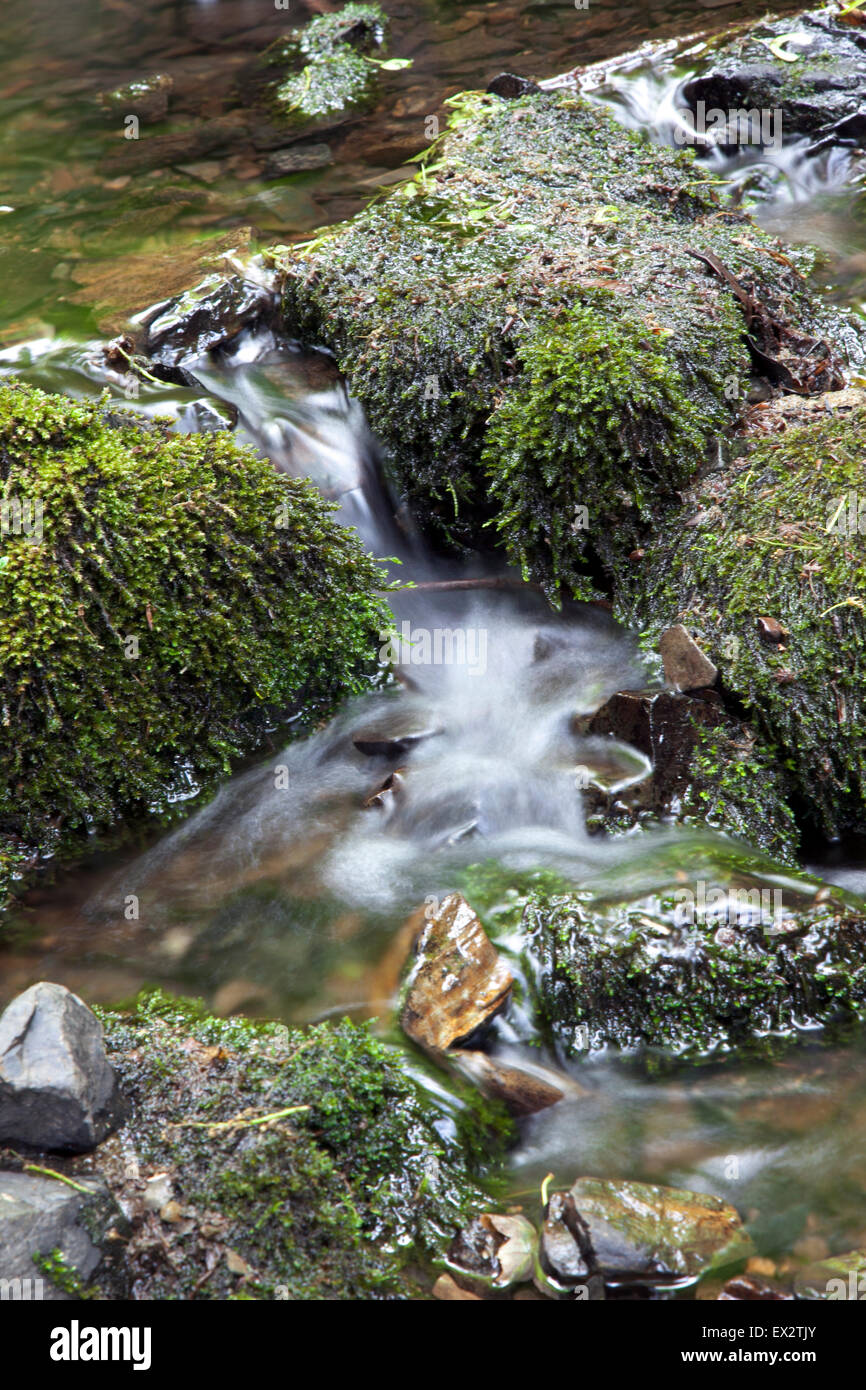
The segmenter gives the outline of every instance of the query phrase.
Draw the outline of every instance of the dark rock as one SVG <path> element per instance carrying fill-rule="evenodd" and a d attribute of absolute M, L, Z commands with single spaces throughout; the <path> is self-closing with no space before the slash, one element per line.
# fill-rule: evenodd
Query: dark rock
<path fill-rule="evenodd" d="M 485 1213 L 471 1222 L 462 1230 L 449 1249 L 448 1262 L 469 1286 L 504 1289 L 529 1279 L 532 1274 L 538 1247 L 538 1235 L 532 1223 L 524 1216 Z"/>
<path fill-rule="evenodd" d="M 618 691 L 593 716 L 577 718 L 572 726 L 579 735 L 593 734 L 627 741 L 652 761 L 652 777 L 606 788 L 589 778 L 584 794 L 590 831 L 628 829 L 648 815 L 687 823 L 699 819 L 751 842 L 756 847 L 790 862 L 796 839 L 793 817 L 787 803 L 788 775 L 751 727 L 726 712 L 719 692 L 705 688 L 691 693 L 653 690 Z"/>
<path fill-rule="evenodd" d="M 781 111 L 783 138 L 789 140 L 805 135 L 829 136 L 834 140 L 859 140 L 866 125 L 866 115 L 863 111 L 863 73 L 866 62 L 866 31 L 842 22 L 826 10 L 797 15 L 795 26 L 789 18 L 758 24 L 745 35 L 716 45 L 707 71 L 686 81 L 679 91 L 683 101 L 694 113 L 698 101 L 705 101 L 707 109 Z M 810 39 L 807 45 L 787 50 L 798 55 L 794 63 L 775 57 L 767 45 L 793 31 Z"/>
<path fill-rule="evenodd" d="M 780 645 L 788 634 L 776 618 L 768 617 L 757 617 L 757 630 L 762 641 L 769 645 Z"/>
<path fill-rule="evenodd" d="M 15 998 L 0 1017 L 0 1141 L 48 1150 L 78 1152 L 93 1149 L 117 1123 L 120 1109 L 116 1078 L 104 1051 L 102 1025 L 79 998 L 62 986 L 43 981 Z"/>
<path fill-rule="evenodd" d="M 96 1273 L 111 1284 L 114 1297 L 127 1297 L 119 1255 L 128 1223 L 101 1178 L 75 1177 L 76 1188 L 60 1180 L 18 1172 L 0 1172 L 0 1250 L 2 1254 L 2 1280 L 31 1281 L 31 1296 L 50 1301 L 62 1301 L 81 1296 L 75 1289 L 58 1287 L 34 1261 L 34 1256 L 50 1257 L 58 1251 L 64 1263 L 63 1278 L 85 1286 Z M 41 1280 L 41 1287 L 33 1288 L 33 1280 Z M 12 1292 L 12 1297 L 28 1296 L 24 1293 Z"/>
<path fill-rule="evenodd" d="M 531 79 L 508 73 L 501 73 L 491 80 L 486 89 L 487 93 L 497 95 L 505 99 L 512 100 L 541 90 L 538 84 Z"/>
<path fill-rule="evenodd" d="M 142 347 L 155 366 L 176 370 L 186 361 L 193 361 L 208 351 L 229 344 L 244 327 L 272 322 L 276 316 L 277 302 L 273 292 L 255 282 L 236 275 L 227 277 L 216 273 L 208 276 L 195 287 L 165 304 L 157 306 L 141 321 Z"/>
<path fill-rule="evenodd" d="M 512 974 L 487 937 L 475 912 L 460 894 L 450 894 L 433 910 L 417 943 L 417 954 L 401 1016 L 401 1027 L 411 1039 L 435 1057 L 466 1040 L 491 1021 L 507 1002 L 513 981 Z"/>
<path fill-rule="evenodd" d="M 353 733 L 352 741 L 356 749 L 367 756 L 401 757 L 410 751 L 417 743 L 441 733 L 443 728 L 415 715 L 410 711 L 397 710 L 392 713 L 383 715 L 376 723 Z"/>
<path fill-rule="evenodd" d="M 679 690 L 687 692 L 713 686 L 718 676 L 718 669 L 701 650 L 698 645 L 680 623 L 665 630 L 660 636 L 659 645 L 666 679 Z"/>

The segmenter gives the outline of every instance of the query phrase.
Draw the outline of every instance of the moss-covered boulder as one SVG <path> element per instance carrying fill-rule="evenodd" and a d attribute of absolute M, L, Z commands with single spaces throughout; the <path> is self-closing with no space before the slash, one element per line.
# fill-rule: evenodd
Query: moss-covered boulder
<path fill-rule="evenodd" d="M 693 152 L 661 150 L 570 90 L 531 93 L 513 101 L 474 92 L 452 99 L 452 126 L 417 177 L 303 248 L 274 253 L 284 279 L 284 306 L 292 330 L 332 347 L 390 454 L 391 470 L 420 520 L 442 537 L 478 545 L 479 523 L 489 519 L 513 559 L 551 592 L 593 593 L 599 559 L 613 574 L 627 562 L 663 499 L 673 497 L 728 428 L 749 387 L 750 356 L 756 371 L 781 352 L 796 377 L 795 327 L 807 336 L 813 389 L 839 382 L 839 364 L 822 339 L 832 318 L 835 346 L 843 351 L 857 336 L 814 300 L 804 279 L 811 257 L 801 250 L 785 253 L 745 215 L 722 205 L 713 175 L 694 162 Z M 764 306 L 747 336 L 742 294 L 749 292 Z"/>
<path fill-rule="evenodd" d="M 350 3 L 337 12 L 317 16 L 302 28 L 273 43 L 263 55 L 262 62 L 267 69 L 280 68 L 284 70 L 280 80 L 271 87 L 270 97 L 274 110 L 292 126 L 302 128 L 305 133 L 323 129 L 370 106 L 378 94 L 377 65 L 369 56 L 381 49 L 388 29 L 388 19 L 377 5 Z"/>
<path fill-rule="evenodd" d="M 638 574 L 625 574 L 616 595 L 619 614 L 644 629 L 650 643 L 671 623 L 684 623 L 719 668 L 724 688 L 747 712 L 776 759 L 795 805 L 827 833 L 866 825 L 866 405 L 851 406 L 852 393 L 841 394 L 841 408 L 832 409 L 833 396 L 819 412 L 800 408 L 800 421 L 767 436 L 750 434 L 733 463 L 708 473 L 684 498 L 685 510 L 670 508 L 650 537 Z"/>
<path fill-rule="evenodd" d="M 75 832 L 108 826 L 121 814 L 161 811 L 228 767 L 231 757 L 251 748 L 291 711 L 327 711 L 342 694 L 367 685 L 382 624 L 382 571 L 364 554 L 354 533 L 341 529 L 311 483 L 276 474 L 269 463 L 222 432 L 195 437 L 172 434 L 166 423 L 110 415 L 104 405 L 69 401 L 13 382 L 0 386 L 0 481 L 3 528 L 0 561 L 0 833 L 10 855 L 67 845 Z"/>
<path fill-rule="evenodd" d="M 855 1027 L 866 1011 L 866 906 L 839 890 L 756 863 L 755 859 L 696 840 L 660 849 L 603 882 L 577 891 L 538 890 L 528 898 L 523 919 L 527 964 L 540 1021 L 550 1040 L 570 1054 L 607 1046 L 626 1051 L 654 1068 L 682 1061 L 718 1060 L 728 1056 L 773 1056 L 807 1033 L 835 1039 Z"/>
<path fill-rule="evenodd" d="M 99 1170 L 130 1216 L 133 1230 L 124 1250 L 127 1271 L 137 1298 L 351 1299 L 399 1295 L 417 1291 L 406 1260 L 424 1261 L 446 1247 L 461 1224 L 486 1201 L 476 1183 L 482 1162 L 494 1163 L 501 1117 L 467 1093 L 467 1103 L 450 1098 L 437 1086 L 436 1098 L 407 1073 L 397 1051 L 374 1038 L 367 1027 L 322 1025 L 301 1033 L 278 1025 L 214 1019 L 195 1006 L 152 994 L 131 1015 L 103 1014 L 107 1051 L 131 1111 L 123 1131 L 86 1160 L 74 1160 L 70 1171 Z"/>

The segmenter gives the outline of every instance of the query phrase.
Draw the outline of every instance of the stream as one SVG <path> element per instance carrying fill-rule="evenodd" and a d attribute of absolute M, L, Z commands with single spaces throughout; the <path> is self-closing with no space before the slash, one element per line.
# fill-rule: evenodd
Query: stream
<path fill-rule="evenodd" d="M 303 1023 L 334 1016 L 378 1019 L 385 1035 L 399 1042 L 392 1009 L 400 970 L 399 927 L 418 904 L 461 887 L 473 866 L 495 860 L 514 874 L 549 868 L 574 884 L 613 882 L 626 896 L 662 890 L 673 863 L 697 864 L 714 849 L 710 832 L 642 830 L 609 841 L 587 832 L 577 772 L 587 768 L 615 787 L 646 775 L 646 762 L 631 748 L 574 734 L 571 716 L 595 709 L 610 693 L 647 682 L 636 640 L 597 606 L 573 606 L 557 616 L 493 554 L 448 562 L 428 551 L 387 493 L 376 440 L 328 354 L 259 330 L 194 366 L 198 386 L 143 385 L 134 410 L 174 416 L 182 431 L 230 424 L 279 468 L 311 477 L 403 586 L 394 596 L 397 681 L 352 703 L 305 739 L 275 745 L 225 783 L 215 797 L 168 827 L 131 826 L 126 840 L 30 891 L 13 912 L 0 951 L 0 1005 L 38 979 L 57 980 L 95 1004 L 118 1004 L 147 984 L 203 997 L 214 1011 Z M 141 257 L 181 254 L 203 227 L 221 231 L 253 223 L 258 244 L 291 239 L 353 211 L 424 142 L 422 114 L 462 87 L 485 84 L 501 67 L 543 77 L 588 61 L 603 64 L 585 90 L 629 124 L 669 139 L 673 92 L 689 61 L 664 43 L 625 69 L 607 61 L 646 38 L 731 22 L 732 7 L 673 4 L 628 8 L 596 0 L 585 15 L 563 5 L 405 4 L 391 7 L 395 53 L 416 59 L 413 69 L 396 75 L 380 110 L 339 134 L 327 168 L 267 182 L 238 156 L 176 176 L 200 197 L 161 206 L 172 214 L 142 228 L 118 212 L 127 188 L 95 172 L 106 136 L 90 113 L 91 90 L 167 64 L 200 104 L 205 73 L 215 88 L 287 26 L 284 15 L 233 0 L 137 6 L 120 2 L 96 9 L 106 24 L 105 50 L 91 54 L 74 14 L 36 3 L 0 61 L 0 201 L 14 209 L 0 221 L 3 319 L 0 371 L 73 396 L 125 395 L 98 351 L 114 320 L 110 276 L 134 276 Z M 566 1061 L 540 1054 L 529 1014 L 521 1004 L 496 1025 L 495 1048 L 565 1067 L 588 1093 L 525 1121 L 510 1160 L 511 1195 L 531 1209 L 547 1172 L 564 1185 L 585 1172 L 715 1192 L 743 1210 L 761 1255 L 816 1258 L 866 1241 L 866 1054 L 862 1043 L 830 1049 L 804 1043 L 776 1064 L 710 1066 L 649 1079 L 610 1055 Z M 822 279 L 838 302 L 866 309 L 866 203 L 859 189 L 863 173 L 845 154 L 810 161 L 799 147 L 761 156 L 713 157 L 713 166 L 779 237 L 816 243 L 826 253 Z M 866 889 L 863 845 L 825 851 L 813 869 L 854 892 Z M 519 977 L 522 967 L 506 894 L 490 915 L 506 924 L 497 942 Z M 45 101 L 20 75 L 51 51 L 53 90 Z M 736 18 L 761 13 L 762 5 L 737 5 Z M 437 1085 L 429 1067 L 413 1055 L 411 1065 Z"/>

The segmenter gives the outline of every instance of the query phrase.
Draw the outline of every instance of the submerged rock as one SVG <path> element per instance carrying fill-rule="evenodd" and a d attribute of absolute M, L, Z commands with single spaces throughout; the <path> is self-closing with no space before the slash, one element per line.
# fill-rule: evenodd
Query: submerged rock
<path fill-rule="evenodd" d="M 79 1152 L 93 1149 L 117 1123 L 120 1107 L 116 1078 L 104 1051 L 102 1026 L 88 1007 L 75 995 L 61 985 L 42 982 L 16 997 L 0 1017 L 0 1141 L 46 1150 Z"/>
<path fill-rule="evenodd" d="M 417 959 L 410 976 L 400 1018 L 402 1028 L 411 1039 L 436 1058 L 451 1048 L 467 1040 L 488 1024 L 507 1002 L 513 982 L 512 974 L 487 937 L 477 915 L 461 895 L 456 893 L 449 895 L 431 911 L 417 943 Z"/>
<path fill-rule="evenodd" d="M 454 1050 L 450 1059 L 454 1068 L 474 1082 L 485 1095 L 502 1103 L 510 1114 L 519 1117 L 537 1113 L 557 1103 L 567 1096 L 575 1098 L 586 1093 L 563 1074 L 525 1062 L 515 1063 L 478 1051 L 460 1048 Z"/>
<path fill-rule="evenodd" d="M 130 1225 L 102 1179 L 89 1176 L 76 1177 L 73 1185 L 58 1178 L 9 1171 L 0 1173 L 0 1250 L 2 1254 L 3 1281 L 21 1281 L 21 1298 L 60 1301 L 77 1299 L 93 1278 L 98 1278 L 112 1298 L 129 1297 L 120 1255 Z"/>
<path fill-rule="evenodd" d="M 539 1017 L 554 1043 L 573 1052 L 605 1046 L 626 1049 L 654 1067 L 730 1055 L 772 1056 L 790 1040 L 822 1025 L 828 1038 L 845 1032 L 863 1016 L 866 1005 L 866 912 L 838 889 L 832 895 L 814 885 L 777 874 L 758 876 L 734 854 L 713 858 L 694 850 L 689 878 L 681 868 L 682 850 L 670 860 L 670 869 L 648 867 L 643 891 L 633 888 L 631 901 L 611 885 L 605 898 L 588 890 L 557 894 L 536 891 L 525 908 L 523 924 Z"/>
<path fill-rule="evenodd" d="M 866 1251 L 861 1249 L 848 1252 L 815 1263 L 798 1271 L 795 1277 L 795 1293 L 798 1298 L 807 1300 L 862 1301 L 866 1296 Z"/>

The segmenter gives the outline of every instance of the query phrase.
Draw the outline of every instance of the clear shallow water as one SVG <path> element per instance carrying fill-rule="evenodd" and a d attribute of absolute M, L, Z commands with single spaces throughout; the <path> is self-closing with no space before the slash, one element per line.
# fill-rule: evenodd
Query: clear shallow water
<path fill-rule="evenodd" d="M 358 701 L 307 741 L 275 748 L 227 783 L 214 800 L 168 834 L 143 827 L 137 844 L 89 863 L 28 894 L 0 956 L 3 999 L 41 977 L 62 981 L 92 1001 L 115 1004 L 147 982 L 206 997 L 215 1010 L 303 1021 L 345 1012 L 389 1020 L 400 962 L 397 929 L 419 901 L 452 889 L 469 864 L 495 857 L 515 871 L 544 865 L 579 883 L 607 872 L 647 892 L 667 881 L 672 855 L 690 870 L 712 851 L 707 837 L 639 834 L 607 845 L 586 835 L 575 774 L 602 754 L 571 731 L 571 715 L 644 678 L 634 642 L 599 610 L 577 609 L 555 620 L 535 594 L 508 587 L 405 592 L 394 602 L 398 625 L 409 623 L 403 687 Z M 252 222 L 263 240 L 288 240 L 354 210 L 380 178 L 423 144 L 423 116 L 459 87 L 483 84 L 502 67 L 540 76 L 621 52 L 652 33 L 674 34 L 733 14 L 681 5 L 639 10 L 594 3 L 590 13 L 557 4 L 395 7 L 393 53 L 416 58 L 413 70 L 394 75 L 376 113 L 334 137 L 334 163 L 326 170 L 274 181 L 251 171 L 257 154 L 240 148 L 193 172 L 181 167 L 133 181 L 161 212 L 146 222 L 126 215 L 124 173 L 99 171 L 111 138 L 92 110 L 93 92 L 152 70 L 171 70 L 191 119 L 231 111 L 230 75 L 285 27 L 284 16 L 221 0 L 214 5 L 68 6 L 52 33 L 19 21 L 0 66 L 0 169 L 8 179 L 1 197 L 16 210 L 0 221 L 5 342 L 0 369 L 68 394 L 124 393 L 100 363 L 97 327 L 110 331 L 114 275 L 140 285 L 140 306 L 154 298 L 144 268 L 163 255 L 174 261 L 195 238 Z M 774 1066 L 707 1069 L 665 1080 L 643 1079 L 608 1058 L 566 1064 L 591 1094 L 531 1120 L 512 1159 L 514 1189 L 530 1206 L 547 1171 L 564 1183 L 585 1172 L 685 1185 L 725 1195 L 748 1215 L 763 1253 L 803 1259 L 863 1242 L 866 1225 L 866 1065 L 858 1047 L 800 1051 Z M 421 583 L 513 578 L 487 555 L 459 568 L 426 555 L 382 488 L 375 441 L 327 358 L 273 339 L 245 337 L 234 356 L 198 365 L 200 388 L 144 387 L 135 409 L 177 415 L 179 429 L 199 428 L 214 404 L 279 467 L 312 475 L 376 554 L 400 557 L 404 579 Z M 773 193 L 758 215 L 783 235 L 820 242 L 828 254 L 827 281 L 846 303 L 860 303 L 866 244 L 862 201 L 847 163 L 806 164 L 786 149 L 771 170 Z M 671 50 L 625 74 L 612 69 L 593 92 L 660 139 L 683 64 Z M 398 727 L 426 736 L 407 754 L 398 789 L 367 807 L 394 763 L 357 750 L 352 738 Z M 412 660 L 424 631 L 475 634 L 462 662 L 429 666 Z M 866 875 L 858 850 L 826 871 L 833 880 L 862 893 Z M 499 1030 L 501 1047 L 522 1047 L 533 1030 L 520 1010 Z M 728 162 L 722 172 L 749 197 L 754 159 Z M 94 60 L 91 25 L 99 20 L 110 38 Z M 613 754 L 623 777 L 639 773 L 624 748 Z M 159 202 L 168 185 L 207 195 Z M 553 660 L 537 660 L 538 633 L 555 646 Z M 53 85 L 33 73 L 50 60 Z M 131 894 L 138 917 L 124 915 Z"/>

